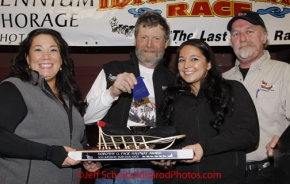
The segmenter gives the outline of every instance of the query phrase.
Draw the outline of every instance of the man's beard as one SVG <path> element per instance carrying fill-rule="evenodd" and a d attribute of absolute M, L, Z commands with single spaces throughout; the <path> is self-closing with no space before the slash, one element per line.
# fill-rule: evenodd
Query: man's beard
<path fill-rule="evenodd" d="M 143 65 L 149 68 L 155 67 L 162 58 L 164 54 L 165 51 L 157 52 L 155 53 L 154 58 L 150 57 L 153 59 L 148 60 L 142 53 L 143 50 L 136 47 L 136 51 L 135 52 L 138 59 Z"/>
<path fill-rule="evenodd" d="M 247 47 L 248 48 L 244 48 L 240 49 L 240 57 L 244 59 L 250 58 L 249 57 L 249 48 Z"/>
<path fill-rule="evenodd" d="M 246 59 L 252 56 L 256 50 L 258 53 L 258 49 L 254 44 L 250 43 L 245 44 L 247 45 L 241 45 L 243 46 L 239 45 L 237 47 L 238 49 L 236 50 L 239 50 L 240 54 L 239 54 L 241 58 Z M 251 52 L 251 49 L 254 49 L 255 51 L 252 50 Z M 244 48 L 241 48 L 242 47 Z"/>

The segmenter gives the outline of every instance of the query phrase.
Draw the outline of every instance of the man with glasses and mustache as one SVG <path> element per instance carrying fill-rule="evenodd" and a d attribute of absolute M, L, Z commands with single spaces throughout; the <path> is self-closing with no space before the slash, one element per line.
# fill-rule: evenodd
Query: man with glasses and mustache
<path fill-rule="evenodd" d="M 237 58 L 234 67 L 222 75 L 226 78 L 242 82 L 249 92 L 255 104 L 259 120 L 260 130 L 260 140 L 258 145 L 252 150 L 248 150 L 247 154 L 246 175 L 248 184 L 262 184 L 275 183 L 273 160 L 273 150 L 280 136 L 289 124 L 290 116 L 290 65 L 286 63 L 271 59 L 269 52 L 265 50 L 268 40 L 268 33 L 264 22 L 261 18 L 258 13 L 244 10 L 233 17 L 228 23 L 227 28 L 231 35 L 231 45 Z"/>
<path fill-rule="evenodd" d="M 157 112 L 163 101 L 164 97 L 163 91 L 173 80 L 173 73 L 163 66 L 164 61 L 163 56 L 169 42 L 170 30 L 169 26 L 166 21 L 160 14 L 153 12 L 144 12 L 138 19 L 135 25 L 135 51 L 131 51 L 129 60 L 121 62 L 119 61 L 113 61 L 104 65 L 103 68 L 91 88 L 86 98 L 89 104 L 85 116 L 85 124 L 91 124 L 96 122 L 101 119 L 108 124 L 125 127 L 144 126 L 156 127 L 160 125 L 163 119 Z M 153 178 L 131 178 L 130 174 L 138 172 L 139 176 L 144 172 L 152 175 L 151 162 L 147 161 L 127 162 L 113 162 L 109 165 L 102 168 L 108 173 L 111 171 L 124 175 L 113 179 L 101 178 L 96 179 L 96 184 L 105 183 L 144 183 L 148 184 L 153 183 Z M 149 96 L 145 97 L 138 101 L 134 100 L 133 88 L 137 83 L 137 77 L 144 81 L 145 85 L 149 92 Z M 99 163 L 88 162 L 86 169 L 92 173 L 102 167 Z"/>

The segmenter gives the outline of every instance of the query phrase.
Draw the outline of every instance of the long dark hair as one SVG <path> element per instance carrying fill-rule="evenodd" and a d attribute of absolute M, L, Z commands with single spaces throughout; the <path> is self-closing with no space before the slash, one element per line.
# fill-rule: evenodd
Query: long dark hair
<path fill-rule="evenodd" d="M 220 125 L 224 122 L 225 118 L 229 111 L 233 111 L 232 107 L 233 103 L 232 89 L 230 84 L 223 78 L 218 66 L 216 59 L 212 50 L 209 45 L 205 42 L 199 39 L 191 39 L 182 43 L 178 49 L 177 48 L 177 53 L 175 71 L 176 75 L 174 84 L 166 90 L 166 96 L 165 101 L 163 105 L 160 110 L 161 114 L 166 121 L 170 124 L 170 119 L 174 106 L 174 100 L 182 93 L 186 91 L 189 92 L 191 91 L 190 84 L 185 81 L 180 75 L 178 71 L 178 60 L 180 51 L 184 46 L 189 45 L 193 46 L 199 49 L 202 53 L 206 59 L 206 61 L 211 63 L 211 67 L 201 85 L 207 84 L 203 94 L 210 102 L 210 106 L 212 111 L 215 115 L 215 119 L 210 122 L 211 126 L 218 131 Z"/>
<path fill-rule="evenodd" d="M 59 48 L 62 61 L 62 71 L 57 73 L 56 78 L 56 86 L 58 90 L 59 96 L 63 95 L 67 95 L 72 100 L 74 105 L 79 111 L 82 116 L 83 116 L 85 112 L 87 107 L 87 102 L 82 101 L 82 93 L 79 87 L 76 83 L 73 78 L 74 74 L 74 64 L 72 60 L 69 55 L 69 48 L 67 43 L 62 37 L 60 33 L 52 29 L 44 28 L 39 28 L 41 29 L 36 29 L 30 32 L 26 38 L 20 43 L 19 51 L 17 55 L 12 59 L 10 64 L 11 66 L 11 71 L 8 77 L 17 77 L 23 81 L 28 82 L 32 82 L 33 85 L 37 85 L 37 83 L 33 83 L 32 76 L 32 72 L 27 63 L 26 57 L 29 53 L 30 48 L 33 40 L 36 36 L 43 34 L 52 36 L 54 40 Z"/>

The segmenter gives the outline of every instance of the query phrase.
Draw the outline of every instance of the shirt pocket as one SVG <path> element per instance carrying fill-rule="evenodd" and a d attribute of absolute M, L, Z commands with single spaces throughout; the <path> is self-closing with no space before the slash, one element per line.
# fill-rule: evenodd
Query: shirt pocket
<path fill-rule="evenodd" d="M 264 117 L 264 118 L 268 119 L 268 123 L 269 122 L 275 121 L 278 117 L 278 113 L 277 112 L 279 108 L 279 102 L 280 104 L 279 95 L 279 88 L 278 84 L 277 86 L 275 85 L 269 90 L 260 89 L 259 95 L 258 98 L 258 105 L 257 109 L 259 109 L 258 112 L 260 111 L 260 113 L 259 115 Z"/>
<path fill-rule="evenodd" d="M 260 90 L 261 95 L 266 98 L 277 98 L 278 100 L 279 96 L 279 83 L 275 83 L 277 84 L 273 84 L 270 88 L 270 85 L 267 89 L 266 87 L 264 88 L 261 87 Z"/>

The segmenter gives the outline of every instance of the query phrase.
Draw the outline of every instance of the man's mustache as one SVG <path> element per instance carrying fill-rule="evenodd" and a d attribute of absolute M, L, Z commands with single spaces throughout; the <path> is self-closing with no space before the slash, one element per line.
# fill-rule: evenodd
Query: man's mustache
<path fill-rule="evenodd" d="M 246 42 L 248 43 L 240 44 L 236 47 L 239 49 L 241 49 L 243 47 L 248 46 L 255 47 L 255 45 L 251 42 Z"/>

